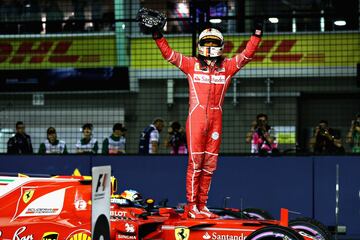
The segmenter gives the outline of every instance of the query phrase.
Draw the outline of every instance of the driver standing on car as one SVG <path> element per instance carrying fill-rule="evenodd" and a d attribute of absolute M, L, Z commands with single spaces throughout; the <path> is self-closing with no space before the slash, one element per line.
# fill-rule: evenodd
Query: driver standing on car
<path fill-rule="evenodd" d="M 167 41 L 163 36 L 161 31 L 164 23 L 151 26 L 154 21 L 146 21 L 153 16 L 160 14 L 166 20 L 165 16 L 153 10 L 145 9 L 139 11 L 138 18 L 141 29 L 152 33 L 153 38 L 165 59 L 177 67 L 186 74 L 189 86 L 189 110 L 186 127 L 188 150 L 189 154 L 186 181 L 186 193 L 188 213 L 188 217 L 197 219 L 208 218 L 216 218 L 217 216 L 209 211 L 206 206 L 212 178 L 213 174 L 216 169 L 218 156 L 222 134 L 222 107 L 226 91 L 230 85 L 231 77 L 234 75 L 252 59 L 261 40 L 262 30 L 260 24 L 255 30 L 246 46 L 245 50 L 231 58 L 226 58 L 223 56 L 224 40 L 222 33 L 218 30 L 214 28 L 207 28 L 200 33 L 198 41 L 198 56 L 194 57 L 189 57 L 175 51 L 169 46 Z"/>

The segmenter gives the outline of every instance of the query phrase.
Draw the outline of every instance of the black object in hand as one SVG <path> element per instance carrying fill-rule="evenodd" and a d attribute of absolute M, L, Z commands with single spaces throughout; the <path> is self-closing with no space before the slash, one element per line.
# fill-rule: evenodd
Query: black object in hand
<path fill-rule="evenodd" d="M 141 8 L 138 12 L 136 20 L 139 22 L 139 26 L 141 31 L 145 34 L 149 34 L 160 33 L 161 35 L 161 30 L 163 29 L 166 23 L 166 15 L 156 10 L 154 10 L 146 8 Z"/>
<path fill-rule="evenodd" d="M 253 29 L 253 35 L 259 37 L 261 37 L 263 33 L 263 21 L 256 20 L 258 21 L 255 21 Z"/>

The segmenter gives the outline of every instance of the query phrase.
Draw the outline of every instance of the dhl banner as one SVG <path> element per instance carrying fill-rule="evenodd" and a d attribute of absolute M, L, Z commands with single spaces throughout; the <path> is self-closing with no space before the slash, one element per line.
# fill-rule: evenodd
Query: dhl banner
<path fill-rule="evenodd" d="M 360 40 L 358 33 L 324 33 L 322 34 L 297 34 L 275 35 L 264 36 L 254 59 L 246 68 L 295 68 L 318 67 L 356 67 L 356 64 L 360 62 Z M 146 38 L 139 38 L 131 40 L 131 68 L 162 68 L 173 67 L 163 59 L 160 52 L 151 37 Z M 226 56 L 230 57 L 240 52 L 244 49 L 249 38 L 248 36 L 225 36 L 225 47 L 224 51 Z M 173 49 L 186 55 L 191 57 L 191 37 L 168 37 L 168 42 Z"/>
<path fill-rule="evenodd" d="M 59 35 L 50 37 L 28 37 L 0 38 L 0 69 L 4 69 L 8 70 L 15 69 L 38 69 L 61 68 L 65 67 L 82 68 L 105 67 L 116 65 L 116 48 L 114 35 L 106 35 L 102 36 L 98 35 L 89 36 L 85 35 L 80 36 L 76 35 L 72 36 Z"/>

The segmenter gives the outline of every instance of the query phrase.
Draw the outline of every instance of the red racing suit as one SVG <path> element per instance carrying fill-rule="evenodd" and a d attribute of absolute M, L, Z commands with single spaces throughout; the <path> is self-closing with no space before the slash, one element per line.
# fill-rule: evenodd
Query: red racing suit
<path fill-rule="evenodd" d="M 219 150 L 221 142 L 222 132 L 222 108 L 225 94 L 231 82 L 231 77 L 237 73 L 243 66 L 249 62 L 254 55 L 261 39 L 256 36 L 251 36 L 250 40 L 242 53 L 238 54 L 231 58 L 224 58 L 220 65 L 213 62 L 209 65 L 205 64 L 196 57 L 188 57 L 171 49 L 164 37 L 156 39 L 156 43 L 162 54 L 165 59 L 177 67 L 186 74 L 189 86 L 189 111 L 186 126 L 186 131 L 189 154 L 186 181 L 186 196 L 188 203 L 194 203 L 200 206 L 206 204 L 209 190 L 213 173 L 216 169 Z"/>

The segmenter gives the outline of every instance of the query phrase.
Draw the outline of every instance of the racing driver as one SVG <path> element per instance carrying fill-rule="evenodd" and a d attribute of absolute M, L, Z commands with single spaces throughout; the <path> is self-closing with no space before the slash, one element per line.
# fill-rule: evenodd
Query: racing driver
<path fill-rule="evenodd" d="M 188 217 L 197 219 L 208 218 L 216 218 L 217 216 L 209 211 L 206 206 L 213 173 L 216 169 L 219 150 L 222 134 L 222 107 L 226 91 L 230 85 L 231 77 L 234 75 L 252 59 L 261 40 L 262 28 L 260 24 L 256 26 L 254 32 L 243 51 L 231 58 L 226 58 L 223 56 L 224 40 L 222 33 L 218 30 L 214 28 L 207 28 L 200 33 L 198 41 L 198 57 L 189 57 L 173 50 L 163 36 L 160 27 L 152 27 L 152 36 L 165 59 L 186 74 L 189 86 L 189 111 L 186 125 L 186 129 L 188 148 L 188 164 L 186 178 L 186 192 Z"/>

